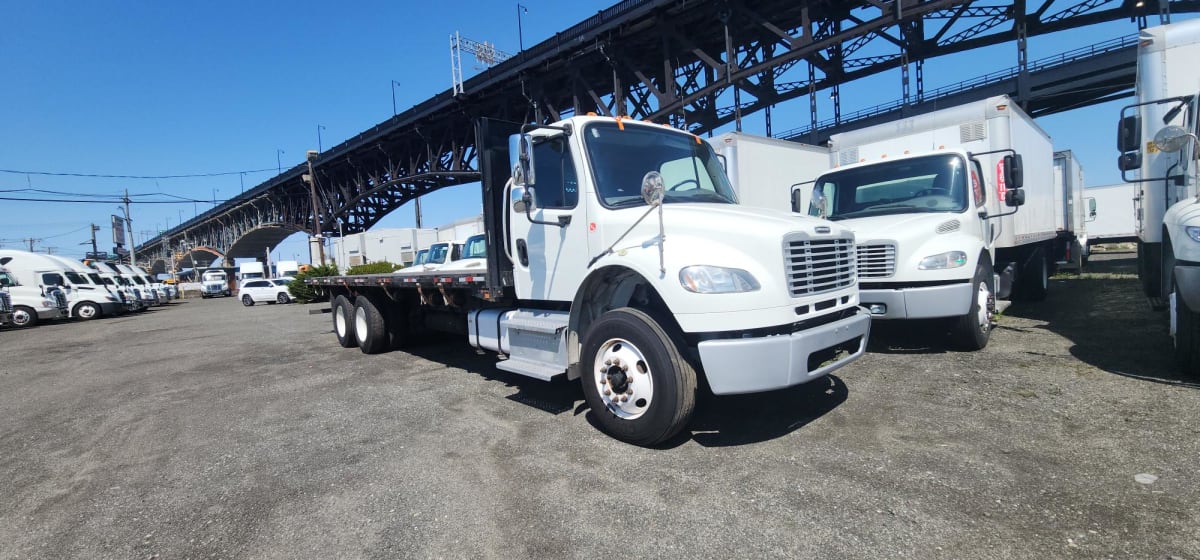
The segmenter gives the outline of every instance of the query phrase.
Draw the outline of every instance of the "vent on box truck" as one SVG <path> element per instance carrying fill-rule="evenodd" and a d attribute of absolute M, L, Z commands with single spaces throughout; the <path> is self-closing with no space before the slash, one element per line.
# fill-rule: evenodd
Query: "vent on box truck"
<path fill-rule="evenodd" d="M 839 165 L 850 165 L 858 162 L 859 158 L 858 154 L 858 150 L 855 146 L 855 148 L 846 149 L 839 152 Z"/>
<path fill-rule="evenodd" d="M 986 138 L 986 124 L 982 121 L 976 121 L 967 123 L 960 124 L 960 142 L 964 143 L 984 139 Z"/>

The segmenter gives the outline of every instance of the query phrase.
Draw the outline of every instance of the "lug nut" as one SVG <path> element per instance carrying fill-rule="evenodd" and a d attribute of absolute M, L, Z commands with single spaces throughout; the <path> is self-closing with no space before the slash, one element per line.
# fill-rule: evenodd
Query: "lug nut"
<path fill-rule="evenodd" d="M 632 396 L 633 395 L 633 391 L 631 388 L 626 391 L 626 395 Z"/>
<path fill-rule="evenodd" d="M 603 385 L 607 384 L 608 382 L 608 380 L 606 376 L 600 378 L 600 384 Z"/>
<path fill-rule="evenodd" d="M 612 394 L 610 390 L 606 388 L 603 392 L 604 396 L 608 396 Z"/>
<path fill-rule="evenodd" d="M 629 397 L 627 396 L 623 396 L 620 398 L 621 402 L 627 402 L 629 399 Z"/>
<path fill-rule="evenodd" d="M 612 359 L 607 359 L 605 362 L 606 367 L 607 366 L 611 366 L 613 364 L 613 360 Z"/>

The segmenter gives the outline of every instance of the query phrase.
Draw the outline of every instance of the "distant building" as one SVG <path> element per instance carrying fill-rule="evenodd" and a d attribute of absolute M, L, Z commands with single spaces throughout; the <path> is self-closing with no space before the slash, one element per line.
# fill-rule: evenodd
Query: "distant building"
<path fill-rule="evenodd" d="M 344 271 L 347 267 L 373 262 L 384 261 L 407 264 L 413 262 L 417 251 L 427 248 L 438 241 L 463 240 L 472 235 L 483 232 L 483 223 L 482 216 L 460 220 L 437 228 L 392 228 L 373 230 L 340 238 L 332 238 L 332 250 L 330 256 L 334 258 L 339 268 Z"/>

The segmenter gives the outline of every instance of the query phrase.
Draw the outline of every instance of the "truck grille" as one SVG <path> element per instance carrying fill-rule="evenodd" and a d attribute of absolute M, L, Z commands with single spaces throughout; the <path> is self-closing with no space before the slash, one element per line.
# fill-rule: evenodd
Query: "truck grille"
<path fill-rule="evenodd" d="M 886 278 L 894 275 L 896 263 L 896 246 L 892 244 L 863 244 L 857 246 L 857 269 L 858 277 L 862 279 L 877 278 Z"/>
<path fill-rule="evenodd" d="M 7 293 L 0 292 L 0 312 L 11 312 L 12 308 L 10 298 Z"/>
<path fill-rule="evenodd" d="M 826 239 L 812 240 L 803 239 L 785 241 L 785 266 L 788 276 L 788 283 L 791 295 L 795 297 L 824 293 L 852 285 L 856 282 L 855 265 L 855 248 L 852 239 Z"/>
<path fill-rule="evenodd" d="M 60 290 L 57 289 L 50 291 L 50 296 L 51 295 L 56 307 L 59 309 L 67 309 L 67 301 L 65 293 Z"/>

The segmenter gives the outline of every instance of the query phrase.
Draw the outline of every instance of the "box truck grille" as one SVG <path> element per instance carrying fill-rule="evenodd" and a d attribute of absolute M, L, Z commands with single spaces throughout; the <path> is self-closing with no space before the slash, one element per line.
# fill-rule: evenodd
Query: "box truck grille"
<path fill-rule="evenodd" d="M 791 295 L 795 297 L 824 293 L 852 285 L 856 282 L 855 265 L 855 248 L 852 239 L 823 239 L 819 240 L 790 240 L 785 243 L 785 269 L 788 275 L 788 282 Z"/>
<path fill-rule="evenodd" d="M 886 278 L 894 275 L 896 261 L 896 247 L 892 244 L 865 244 L 857 246 L 857 271 L 859 278 Z"/>
<path fill-rule="evenodd" d="M 8 294 L 0 292 L 0 312 L 11 312 L 12 310 L 11 302 Z"/>

